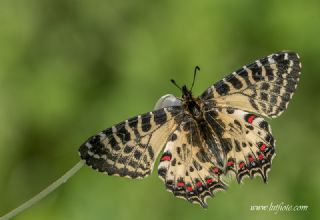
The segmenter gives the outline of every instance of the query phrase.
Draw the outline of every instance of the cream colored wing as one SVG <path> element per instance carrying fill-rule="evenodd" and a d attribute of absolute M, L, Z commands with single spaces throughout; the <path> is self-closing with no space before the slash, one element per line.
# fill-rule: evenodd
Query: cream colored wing
<path fill-rule="evenodd" d="M 271 129 L 267 122 L 263 118 L 247 112 L 230 108 L 223 108 L 207 111 L 205 115 L 206 120 L 213 129 L 219 131 L 219 138 L 226 156 L 225 169 L 225 173 L 230 172 L 234 173 L 239 183 L 245 175 L 252 177 L 256 174 L 260 174 L 265 183 L 267 180 L 267 172 L 271 167 L 272 160 L 275 155 L 275 141 L 271 133 Z"/>
<path fill-rule="evenodd" d="M 300 60 L 298 54 L 291 52 L 282 52 L 270 55 L 244 67 L 234 72 L 207 89 L 199 98 L 217 107 L 231 107 L 273 118 L 279 116 L 287 107 L 290 99 L 291 99 L 299 81 L 301 66 Z"/>
<path fill-rule="evenodd" d="M 153 168 L 156 158 L 163 147 L 169 135 L 176 125 L 175 118 L 182 113 L 182 108 L 177 106 L 161 109 L 134 117 L 109 128 L 91 137 L 84 143 L 80 147 L 79 152 L 82 159 L 86 161 L 86 164 L 90 166 L 97 171 L 105 173 L 109 175 L 115 175 L 133 178 L 142 178 L 150 174 Z"/>
<path fill-rule="evenodd" d="M 164 182 L 167 189 L 177 197 L 185 199 L 193 203 L 199 204 L 205 208 L 207 207 L 206 198 L 213 196 L 214 192 L 225 189 L 226 185 L 220 178 L 221 171 L 214 163 L 214 155 L 207 151 L 208 147 L 206 145 L 205 141 L 200 134 L 199 126 L 192 119 L 185 116 L 183 121 L 181 123 L 170 135 L 165 147 L 164 152 L 161 156 L 158 171 L 159 176 Z"/>

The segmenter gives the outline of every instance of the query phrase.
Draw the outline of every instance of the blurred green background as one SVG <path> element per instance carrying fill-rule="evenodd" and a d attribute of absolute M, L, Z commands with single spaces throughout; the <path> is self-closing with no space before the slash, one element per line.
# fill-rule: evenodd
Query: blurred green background
<path fill-rule="evenodd" d="M 320 117 L 320 61 L 320 2 L 315 0 L 305 1 L 256 1 L 252 0 L 234 1 L 227 0 L 213 1 L 157 1 L 137 0 L 133 1 L 65 0 L 1 0 L 0 5 L 0 214 L 7 212 L 31 197 L 57 178 L 79 161 L 77 150 L 81 143 L 97 132 L 129 117 L 151 110 L 159 97 L 167 93 L 182 95 L 168 80 L 174 78 L 179 84 L 191 84 L 194 65 L 200 65 L 201 71 L 197 78 L 194 94 L 198 94 L 225 75 L 260 57 L 285 49 L 299 52 L 303 66 L 300 83 L 288 110 L 279 118 L 271 121 L 273 132 L 277 140 L 277 155 L 274 161 L 268 184 L 263 184 L 260 178 L 252 180 L 246 179 L 244 184 L 238 185 L 234 180 L 227 191 L 218 193 L 214 199 L 208 199 L 209 209 L 204 210 L 183 200 L 174 198 L 171 193 L 165 191 L 164 185 L 155 172 L 148 178 L 136 181 L 114 177 L 109 177 L 85 167 L 67 183 L 35 206 L 20 215 L 15 219 L 140 219 L 185 219 L 280 219 L 320 219 L 319 205 L 320 201 L 319 146 Z M 294 205 L 309 205 L 307 212 L 250 212 L 250 205 L 267 205 L 273 202 Z"/>

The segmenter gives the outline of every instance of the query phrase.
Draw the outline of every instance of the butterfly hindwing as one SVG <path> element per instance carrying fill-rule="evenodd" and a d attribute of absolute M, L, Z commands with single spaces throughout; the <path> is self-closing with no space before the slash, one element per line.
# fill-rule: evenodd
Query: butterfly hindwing
<path fill-rule="evenodd" d="M 167 142 L 163 153 L 160 159 L 158 170 L 159 177 L 164 181 L 166 188 L 170 191 L 177 197 L 183 198 L 193 203 L 198 203 L 203 207 L 207 207 L 206 200 L 209 197 L 213 196 L 214 192 L 225 189 L 226 185 L 221 180 L 219 176 L 221 172 L 210 159 L 210 155 L 205 152 L 206 147 L 203 139 L 199 134 L 199 130 L 197 124 L 192 119 L 185 116 L 184 120 L 181 123 L 170 135 Z"/>
<path fill-rule="evenodd" d="M 300 74 L 301 65 L 298 54 L 291 52 L 281 52 L 279 53 L 270 55 L 254 62 L 254 63 L 247 65 L 224 78 L 216 83 L 203 93 L 200 97 L 203 100 L 209 100 L 213 102 L 215 106 L 222 107 L 231 107 L 251 112 L 269 117 L 278 117 L 287 107 L 288 103 L 296 89 Z"/>
<path fill-rule="evenodd" d="M 213 125 L 216 127 L 220 127 L 221 133 L 220 139 L 226 154 L 226 172 L 231 172 L 235 174 L 239 183 L 242 179 L 245 175 L 252 177 L 256 174 L 260 174 L 265 183 L 267 180 L 267 172 L 271 167 L 271 162 L 275 155 L 275 141 L 271 133 L 271 128 L 267 122 L 261 117 L 238 109 L 234 109 L 230 108 L 224 108 L 214 109 L 205 113 L 207 122 L 211 125 L 213 120 L 217 122 Z"/>
<path fill-rule="evenodd" d="M 86 164 L 99 171 L 111 175 L 117 175 L 132 178 L 142 178 L 150 174 L 153 168 L 154 163 L 166 140 L 169 134 L 175 125 L 174 119 L 181 111 L 181 107 L 168 107 L 134 117 L 109 128 L 91 137 L 80 147 L 79 152 L 82 159 L 86 161 Z"/>

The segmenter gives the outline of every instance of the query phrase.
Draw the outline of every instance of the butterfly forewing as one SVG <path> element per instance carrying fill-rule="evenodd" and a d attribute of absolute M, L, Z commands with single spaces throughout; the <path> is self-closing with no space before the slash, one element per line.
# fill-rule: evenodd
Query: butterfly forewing
<path fill-rule="evenodd" d="M 301 66 L 298 54 L 291 52 L 282 52 L 265 57 L 248 65 L 247 65 L 224 78 L 216 83 L 203 93 L 200 97 L 203 100 L 211 100 L 216 107 L 231 107 L 251 112 L 269 117 L 278 117 L 287 107 L 288 103 L 296 89 L 299 79 Z"/>
<path fill-rule="evenodd" d="M 154 163 L 165 142 L 167 139 L 170 132 L 175 126 L 174 118 L 181 113 L 181 107 L 170 107 L 158 110 L 134 117 L 109 128 L 91 137 L 81 146 L 79 150 L 81 158 L 86 161 L 87 165 L 101 172 L 105 172 L 109 175 L 116 175 L 133 178 L 141 178 L 149 175 L 153 168 Z"/>

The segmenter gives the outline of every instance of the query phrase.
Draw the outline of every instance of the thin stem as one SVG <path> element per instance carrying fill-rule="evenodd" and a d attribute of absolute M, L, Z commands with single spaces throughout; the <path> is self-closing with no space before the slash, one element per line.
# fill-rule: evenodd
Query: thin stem
<path fill-rule="evenodd" d="M 36 195 L 18 207 L 1 217 L 0 216 L 0 220 L 6 220 L 11 218 L 15 216 L 25 210 L 29 208 L 33 205 L 35 204 L 45 197 L 64 183 L 71 177 L 80 170 L 85 163 L 82 159 L 74 166 L 62 176 L 46 188 Z"/>

